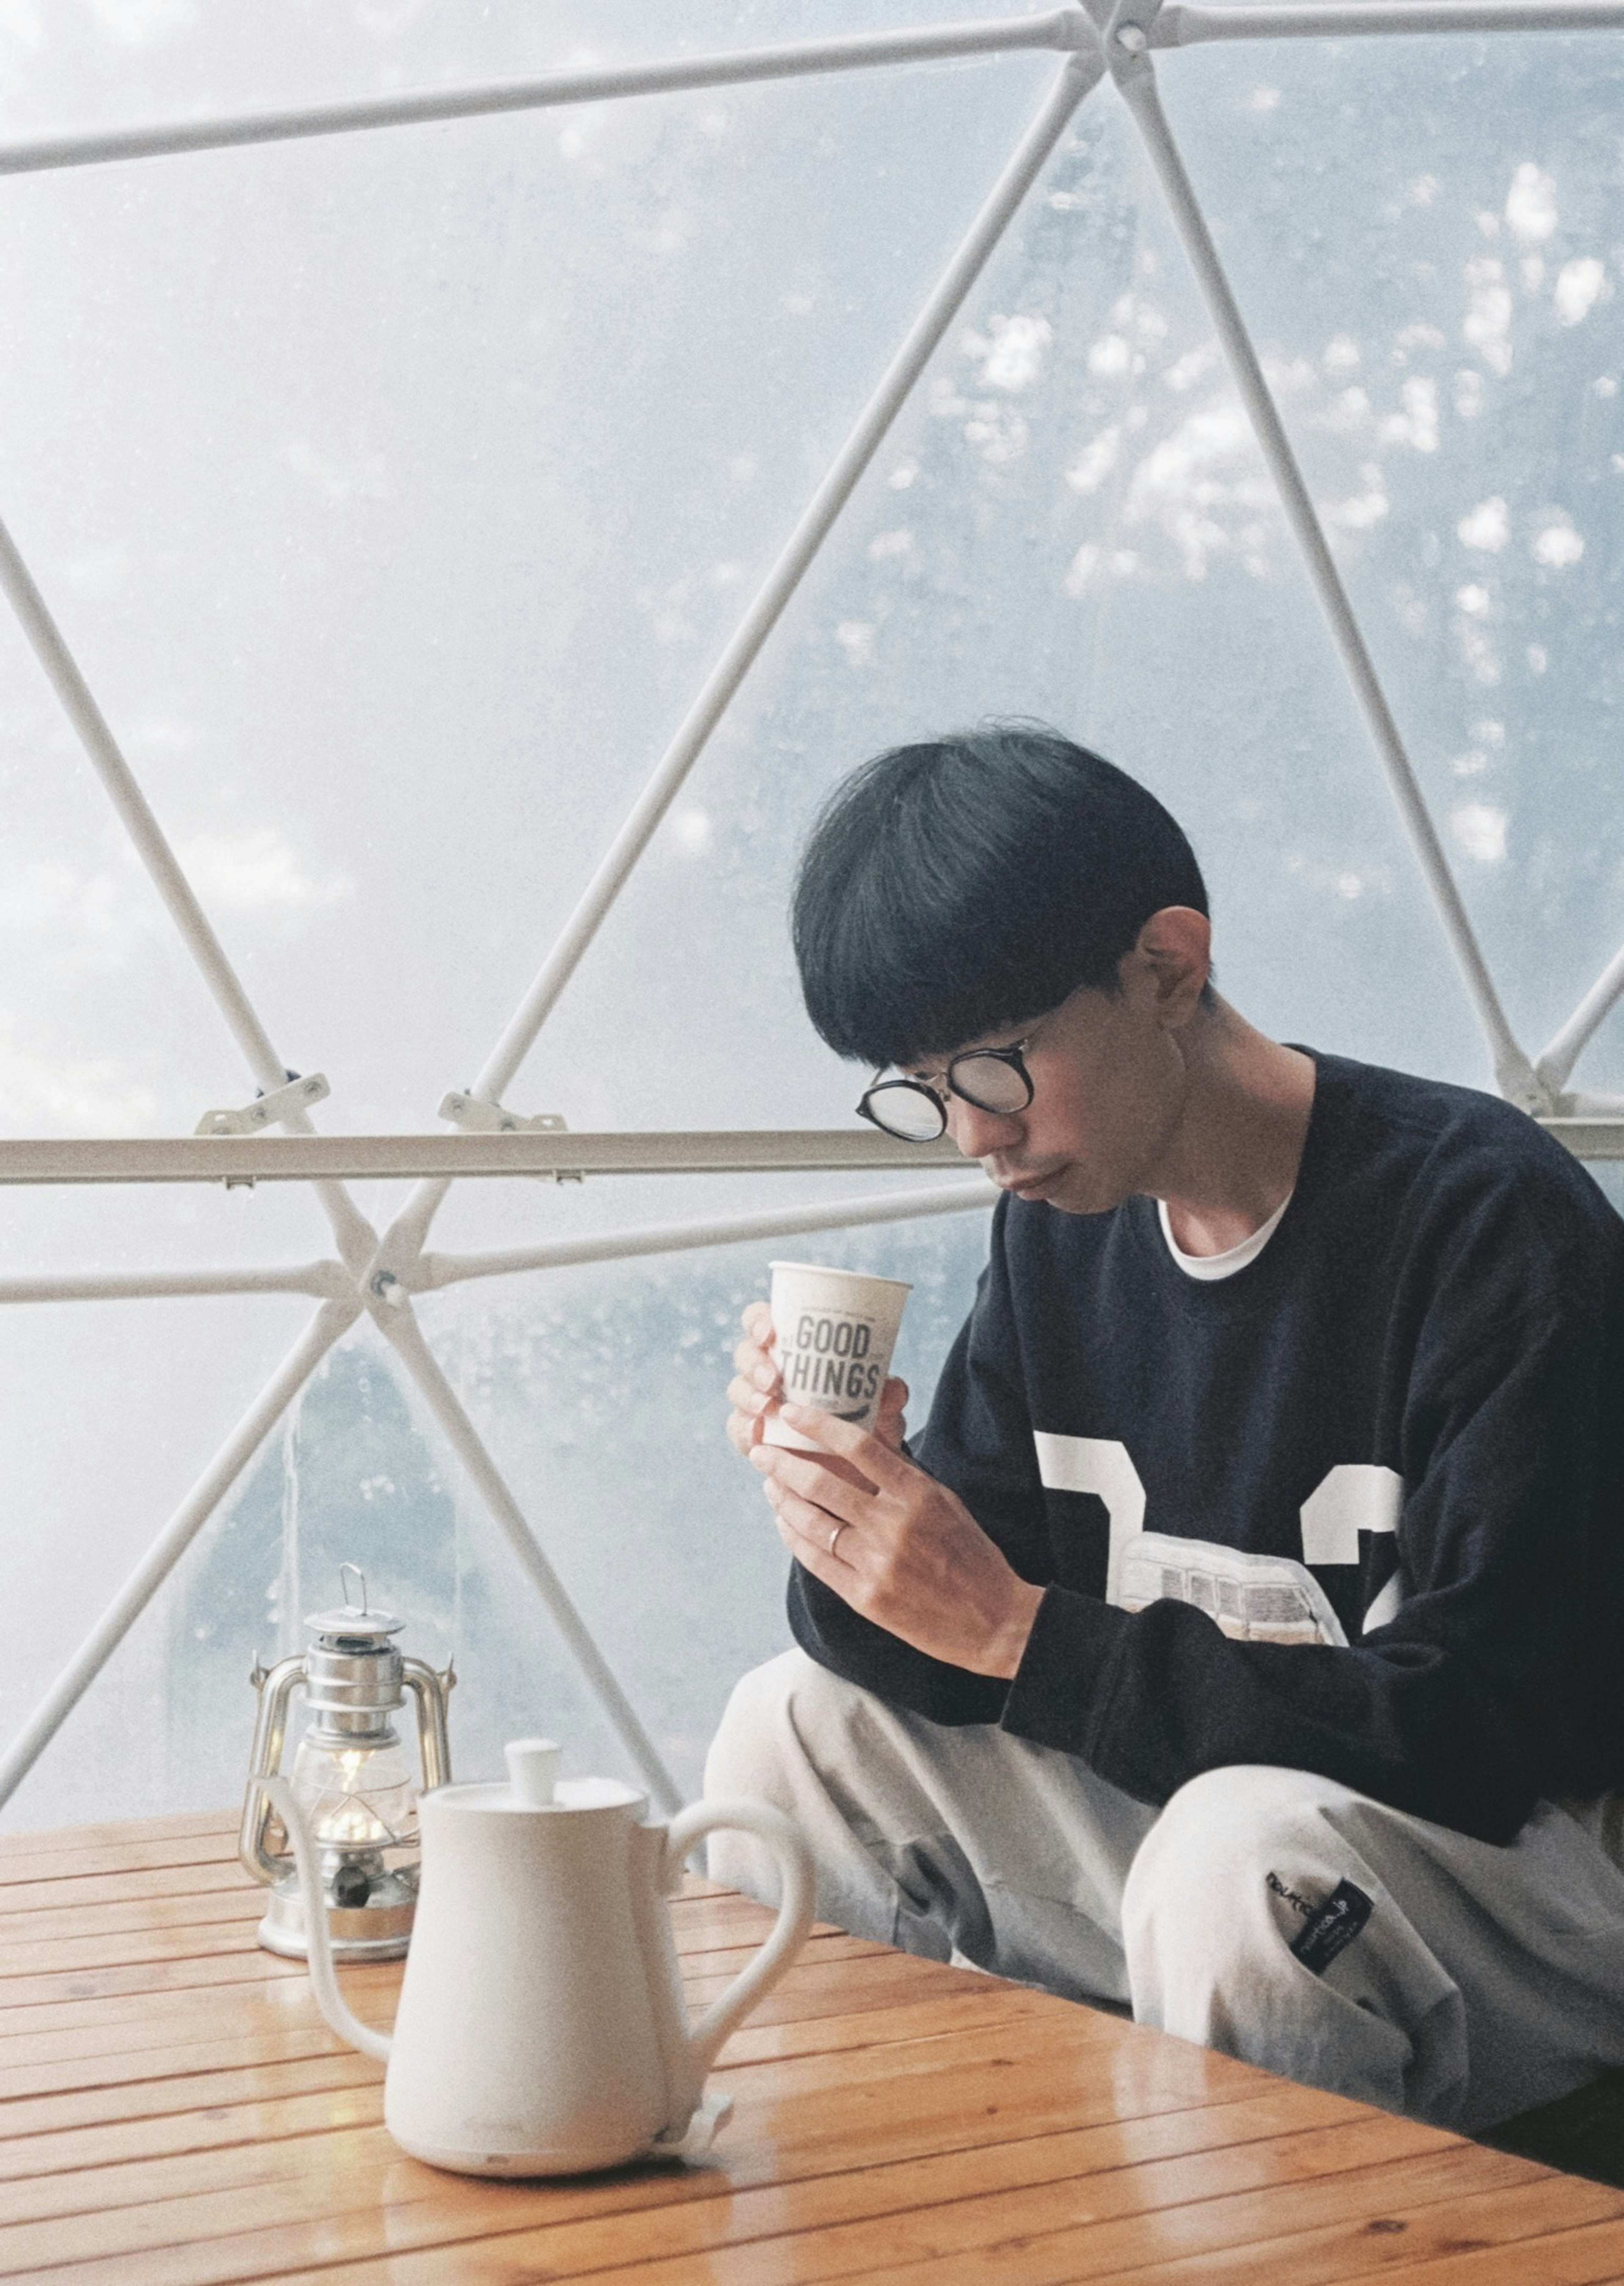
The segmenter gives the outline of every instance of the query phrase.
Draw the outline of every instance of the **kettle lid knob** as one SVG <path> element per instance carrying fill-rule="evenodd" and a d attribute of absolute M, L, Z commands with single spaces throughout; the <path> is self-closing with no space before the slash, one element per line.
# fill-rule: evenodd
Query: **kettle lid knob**
<path fill-rule="evenodd" d="M 555 1801 L 555 1786 L 562 1748 L 553 1741 L 537 1737 L 509 1742 L 504 1750 L 514 1802 L 525 1808 L 552 1807 Z"/>

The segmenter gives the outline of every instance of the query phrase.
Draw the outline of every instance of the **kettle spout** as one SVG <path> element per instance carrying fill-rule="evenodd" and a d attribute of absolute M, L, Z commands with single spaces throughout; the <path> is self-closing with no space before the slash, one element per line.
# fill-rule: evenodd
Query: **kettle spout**
<path fill-rule="evenodd" d="M 322 2014 L 333 2032 L 359 2052 L 386 2063 L 393 2044 L 390 2037 L 356 2017 L 343 2000 L 336 1982 L 320 1875 L 319 1849 L 306 1817 L 288 1778 L 265 1776 L 259 1783 L 285 1825 L 294 1851 L 306 1927 L 311 1983 Z"/>

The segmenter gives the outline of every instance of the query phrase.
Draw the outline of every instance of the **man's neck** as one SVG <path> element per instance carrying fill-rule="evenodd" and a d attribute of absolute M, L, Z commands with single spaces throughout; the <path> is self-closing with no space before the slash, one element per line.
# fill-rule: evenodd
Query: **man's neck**
<path fill-rule="evenodd" d="M 1203 1010 L 1179 1037 L 1186 1073 L 1186 1091 L 1179 1117 L 1146 1190 L 1164 1201 L 1174 1242 L 1186 1254 L 1209 1256 L 1227 1251 L 1250 1237 L 1288 1198 L 1296 1182 L 1313 1100 L 1316 1071 L 1310 1057 L 1266 1038 L 1222 1000 Z"/>

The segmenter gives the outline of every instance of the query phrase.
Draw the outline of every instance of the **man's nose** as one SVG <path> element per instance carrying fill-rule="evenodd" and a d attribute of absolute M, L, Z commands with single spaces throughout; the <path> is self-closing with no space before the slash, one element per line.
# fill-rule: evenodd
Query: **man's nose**
<path fill-rule="evenodd" d="M 1019 1139 L 1022 1129 L 1020 1115 L 988 1111 L 953 1095 L 948 1100 L 947 1116 L 948 1132 L 960 1152 L 968 1158 L 981 1159 L 1010 1148 Z"/>

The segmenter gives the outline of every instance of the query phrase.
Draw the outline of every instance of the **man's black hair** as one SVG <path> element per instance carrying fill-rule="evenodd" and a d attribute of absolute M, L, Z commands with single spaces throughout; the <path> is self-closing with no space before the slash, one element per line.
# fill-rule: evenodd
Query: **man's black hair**
<path fill-rule="evenodd" d="M 859 768 L 837 790 L 820 816 L 800 863 L 793 903 L 793 939 L 808 1012 L 819 1034 L 840 1055 L 878 1065 L 905 1064 L 1017 1026 L 1054 1007 L 1079 986 L 1118 989 L 1118 965 L 1154 912 L 1171 905 L 1209 911 L 1202 876 L 1181 828 L 1148 791 L 1112 764 L 1043 725 L 1003 721 L 887 752 Z"/>

